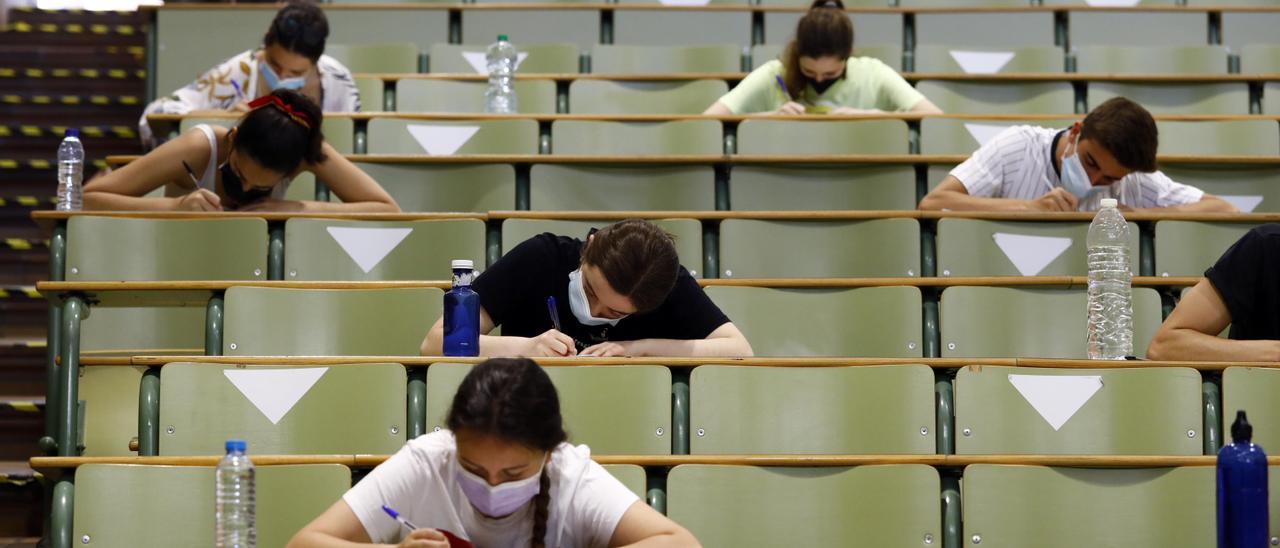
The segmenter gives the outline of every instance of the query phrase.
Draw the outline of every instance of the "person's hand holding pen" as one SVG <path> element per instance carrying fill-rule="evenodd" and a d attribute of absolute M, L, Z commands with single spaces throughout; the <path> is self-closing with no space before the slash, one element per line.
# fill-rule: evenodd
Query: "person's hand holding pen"
<path fill-rule="evenodd" d="M 805 106 L 794 101 L 781 76 L 775 76 L 775 79 L 786 101 L 783 105 L 773 112 L 773 114 L 784 115 L 802 115 L 806 113 Z"/>
<path fill-rule="evenodd" d="M 234 88 L 237 99 L 237 102 L 232 105 L 231 110 L 242 113 L 250 111 L 247 98 L 245 97 L 242 89 L 238 82 L 231 80 L 231 84 Z"/>
<path fill-rule="evenodd" d="M 402 539 L 396 548 L 449 548 L 453 545 L 446 533 L 440 530 L 425 528 L 419 528 L 404 518 L 396 511 L 385 505 L 382 507 L 383 511 L 411 532 Z"/>
<path fill-rule="evenodd" d="M 195 186 L 195 190 L 179 198 L 177 204 L 177 209 L 183 211 L 195 211 L 199 212 L 222 211 L 221 201 L 220 197 L 214 192 L 199 187 L 199 181 L 189 164 L 184 160 L 182 164 L 192 182 Z"/>
<path fill-rule="evenodd" d="M 573 338 L 562 332 L 555 297 L 550 295 L 547 299 L 548 312 L 552 322 L 553 328 L 535 337 L 528 339 L 529 343 L 524 354 L 527 357 L 567 357 L 577 355 L 577 347 Z"/>

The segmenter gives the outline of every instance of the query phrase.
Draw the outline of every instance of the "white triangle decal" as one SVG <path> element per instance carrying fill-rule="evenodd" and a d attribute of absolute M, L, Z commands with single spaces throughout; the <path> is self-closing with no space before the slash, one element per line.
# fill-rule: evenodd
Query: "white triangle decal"
<path fill-rule="evenodd" d="M 1138 5 L 1141 0 L 1086 0 L 1086 4 L 1092 7 L 1132 7 Z"/>
<path fill-rule="evenodd" d="M 993 238 L 996 244 L 1009 259 L 1022 276 L 1036 276 L 1067 249 L 1072 245 L 1072 239 L 1067 237 L 1048 237 L 1001 233 L 994 233 Z"/>
<path fill-rule="evenodd" d="M 413 228 L 376 228 L 334 227 L 327 227 L 327 231 L 360 268 L 367 274 L 374 268 L 412 232 Z"/>
<path fill-rule="evenodd" d="M 480 130 L 480 126 L 428 125 L 407 125 L 406 129 L 427 154 L 435 156 L 447 156 L 452 155 L 474 136 Z"/>
<path fill-rule="evenodd" d="M 1220 198 L 1230 203 L 1243 213 L 1249 213 L 1254 211 L 1259 204 L 1263 201 L 1264 197 L 1259 195 L 1216 195 Z"/>
<path fill-rule="evenodd" d="M 999 72 L 1014 56 L 1015 52 L 994 52 L 953 50 L 948 52 L 966 74 L 993 74 Z"/>
<path fill-rule="evenodd" d="M 1056 432 L 1103 386 L 1100 376 L 1065 376 L 1019 375 L 1009 374 L 1008 379 L 1015 388 Z"/>
<path fill-rule="evenodd" d="M 984 145 L 996 136 L 1007 129 L 1013 126 L 972 123 L 965 123 L 964 126 L 973 139 L 981 146 Z"/>
<path fill-rule="evenodd" d="M 327 370 L 327 366 L 321 368 L 244 370 L 224 370 L 224 374 L 230 382 L 274 424 L 278 423 L 315 384 Z"/>
<path fill-rule="evenodd" d="M 472 52 L 461 52 L 461 54 L 470 66 L 479 74 L 487 75 L 488 71 L 486 55 L 485 51 L 474 51 Z M 519 67 L 528 56 L 528 52 L 518 52 L 517 57 L 516 70 L 518 71 Z"/>

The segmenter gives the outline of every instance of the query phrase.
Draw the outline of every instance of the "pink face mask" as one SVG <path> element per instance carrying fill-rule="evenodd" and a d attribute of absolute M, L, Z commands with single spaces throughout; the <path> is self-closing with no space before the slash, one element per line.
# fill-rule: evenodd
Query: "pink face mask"
<path fill-rule="evenodd" d="M 540 491 L 541 466 L 539 472 L 525 479 L 492 486 L 484 479 L 468 471 L 459 464 L 457 475 L 457 480 L 462 490 L 472 505 L 483 514 L 490 517 L 503 517 L 511 514 L 531 501 Z"/>

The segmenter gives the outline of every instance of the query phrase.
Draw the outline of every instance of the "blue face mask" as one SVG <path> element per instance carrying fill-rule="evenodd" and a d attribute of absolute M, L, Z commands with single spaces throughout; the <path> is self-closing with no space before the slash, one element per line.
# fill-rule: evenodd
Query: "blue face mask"
<path fill-rule="evenodd" d="M 281 89 L 298 90 L 304 86 L 306 81 L 305 77 L 296 77 L 281 80 L 275 71 L 265 62 L 260 62 L 259 69 L 267 86 L 273 91 Z"/>
<path fill-rule="evenodd" d="M 1071 153 L 1065 153 L 1061 160 L 1061 183 L 1063 188 L 1081 200 L 1083 200 L 1094 192 L 1102 189 L 1093 187 L 1078 154 L 1078 149 L 1079 137 L 1071 146 Z"/>

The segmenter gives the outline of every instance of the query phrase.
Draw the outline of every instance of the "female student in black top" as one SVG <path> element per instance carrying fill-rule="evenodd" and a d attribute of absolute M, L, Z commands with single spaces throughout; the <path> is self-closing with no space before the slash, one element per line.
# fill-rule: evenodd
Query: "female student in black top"
<path fill-rule="evenodd" d="M 1280 361 L 1280 281 L 1276 278 L 1280 270 L 1280 224 L 1268 224 L 1254 228 L 1224 253 L 1217 263 L 1206 271 L 1205 278 L 1185 294 L 1177 306 L 1157 332 L 1148 348 L 1147 358 L 1157 360 Z M 1217 337 L 1229 324 L 1231 328 L 1228 340 Z"/>
<path fill-rule="evenodd" d="M 480 275 L 471 286 L 480 296 L 480 354 L 486 356 L 752 356 L 752 349 L 743 335 L 707 296 L 686 269 L 680 266 L 672 236 L 651 222 L 627 219 L 590 234 L 587 241 L 549 234 L 538 235 L 518 245 Z M 420 348 L 423 355 L 441 354 L 444 323 L 440 320 L 429 330 Z M 548 297 L 555 297 L 561 330 L 557 330 L 548 310 Z M 487 336 L 496 326 L 502 326 L 502 336 Z"/>

